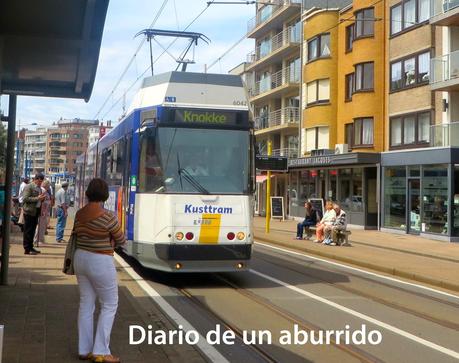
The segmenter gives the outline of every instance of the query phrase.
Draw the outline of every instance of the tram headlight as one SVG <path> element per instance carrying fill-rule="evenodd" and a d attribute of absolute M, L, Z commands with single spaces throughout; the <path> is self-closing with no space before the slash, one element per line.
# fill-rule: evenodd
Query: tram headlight
<path fill-rule="evenodd" d="M 192 240 L 194 238 L 194 234 L 191 232 L 187 232 L 185 236 L 186 239 L 188 240 Z"/>
<path fill-rule="evenodd" d="M 245 234 L 242 232 L 238 232 L 237 235 L 236 234 L 238 240 L 244 240 L 245 238 Z"/>
<path fill-rule="evenodd" d="M 235 236 L 236 235 L 232 232 L 229 232 L 227 235 L 227 239 L 232 241 L 233 239 L 234 241 Z"/>
<path fill-rule="evenodd" d="M 177 232 L 175 235 L 176 240 L 180 240 L 179 241 L 183 240 L 184 236 L 185 235 L 181 232 Z"/>
<path fill-rule="evenodd" d="M 179 270 L 180 268 L 181 270 L 182 266 L 180 263 L 176 263 L 175 265 L 175 269 Z"/>
<path fill-rule="evenodd" d="M 244 264 L 242 263 L 237 263 L 236 268 L 238 269 L 242 269 L 244 266 Z"/>

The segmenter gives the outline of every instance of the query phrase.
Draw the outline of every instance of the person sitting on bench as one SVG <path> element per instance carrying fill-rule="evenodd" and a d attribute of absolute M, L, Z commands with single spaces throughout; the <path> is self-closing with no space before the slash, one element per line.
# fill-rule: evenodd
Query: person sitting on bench
<path fill-rule="evenodd" d="M 320 212 L 314 209 L 311 203 L 309 202 L 305 202 L 305 218 L 303 222 L 297 224 L 297 232 L 296 239 L 300 240 L 303 239 L 303 232 L 304 228 L 308 228 L 316 225 L 319 220 L 321 219 Z"/>
<path fill-rule="evenodd" d="M 337 245 L 338 239 L 338 232 L 346 231 L 347 225 L 347 219 L 345 211 L 340 208 L 339 204 L 334 203 L 333 208 L 336 214 L 336 218 L 332 225 L 325 227 L 325 238 L 323 243 L 327 245 Z"/>
<path fill-rule="evenodd" d="M 325 206 L 325 210 L 326 210 L 322 218 L 318 224 L 316 226 L 316 240 L 313 242 L 319 243 L 323 242 L 324 238 L 324 231 L 325 227 L 331 225 L 335 219 L 336 218 L 336 214 L 333 208 L 333 202 L 329 201 L 327 201 Z"/>

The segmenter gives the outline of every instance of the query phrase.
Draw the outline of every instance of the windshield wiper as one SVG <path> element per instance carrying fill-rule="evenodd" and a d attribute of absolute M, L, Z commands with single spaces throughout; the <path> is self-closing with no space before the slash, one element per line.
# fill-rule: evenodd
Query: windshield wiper
<path fill-rule="evenodd" d="M 178 172 L 178 173 L 180 177 L 181 178 L 183 174 L 183 178 L 187 181 L 197 190 L 201 193 L 204 194 L 209 195 L 210 193 L 207 189 L 200 184 L 187 170 L 179 167 Z"/>
<path fill-rule="evenodd" d="M 179 154 L 177 151 L 177 164 L 178 172 L 180 183 L 181 190 L 183 191 L 183 187 L 181 171 L 182 170 L 180 165 Z"/>

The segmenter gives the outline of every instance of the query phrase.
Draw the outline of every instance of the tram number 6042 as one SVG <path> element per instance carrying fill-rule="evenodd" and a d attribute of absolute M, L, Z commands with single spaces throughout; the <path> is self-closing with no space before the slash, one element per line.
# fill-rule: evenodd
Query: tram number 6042
<path fill-rule="evenodd" d="M 245 101 L 235 100 L 234 102 L 233 100 L 233 105 L 236 106 L 247 106 L 247 101 Z"/>

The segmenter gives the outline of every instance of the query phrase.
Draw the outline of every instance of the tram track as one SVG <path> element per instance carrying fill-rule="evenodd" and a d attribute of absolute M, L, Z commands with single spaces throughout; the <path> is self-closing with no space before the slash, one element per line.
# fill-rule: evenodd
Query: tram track
<path fill-rule="evenodd" d="M 220 274 L 214 274 L 213 277 L 241 295 L 255 303 L 264 307 L 276 315 L 281 317 L 291 323 L 299 325 L 298 327 L 308 332 L 322 330 L 320 327 L 273 304 L 267 300 L 240 287 Z M 202 310 L 206 311 L 210 315 L 216 320 L 222 322 L 225 327 L 234 331 L 237 337 L 242 340 L 242 330 L 226 320 L 204 303 L 193 295 L 188 289 L 181 287 L 178 290 L 181 294 Z M 363 363 L 383 363 L 384 361 L 370 354 L 355 346 L 337 344 L 332 338 L 331 345 Z M 280 361 L 268 353 L 261 347 L 256 344 L 246 345 L 255 351 L 268 362 L 278 362 Z"/>
<path fill-rule="evenodd" d="M 457 330 L 459 330 L 459 324 L 432 316 L 424 313 L 382 298 L 362 291 L 352 287 L 338 284 L 316 274 L 311 273 L 307 273 L 304 269 L 296 268 L 289 264 L 290 265 L 274 262 L 273 260 L 257 256 L 257 258 L 263 261 L 302 275 L 312 278 L 339 290 L 368 299 L 386 306 L 434 323 L 446 328 Z M 441 303 L 455 308 L 459 308 L 459 304 L 437 298 L 418 292 L 408 290 L 379 281 L 370 279 L 353 273 L 347 273 L 348 276 L 352 276 L 372 283 L 376 283 L 385 287 L 395 289 L 421 298 L 430 300 L 437 303 Z M 335 272 L 327 269 L 326 271 Z"/>
<path fill-rule="evenodd" d="M 240 341 L 240 342 L 253 351 L 266 362 L 271 363 L 277 363 L 278 361 L 272 356 L 263 350 L 262 348 L 255 344 L 243 344 L 243 334 L 242 330 L 237 327 L 229 322 L 207 307 L 207 305 L 203 303 L 197 298 L 188 290 L 184 288 L 177 288 L 177 291 L 184 297 L 202 311 L 202 310 L 206 312 L 215 321 L 228 330 L 232 330 Z"/>

